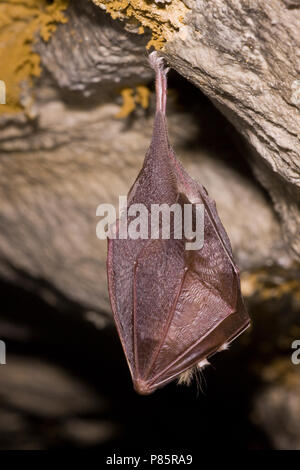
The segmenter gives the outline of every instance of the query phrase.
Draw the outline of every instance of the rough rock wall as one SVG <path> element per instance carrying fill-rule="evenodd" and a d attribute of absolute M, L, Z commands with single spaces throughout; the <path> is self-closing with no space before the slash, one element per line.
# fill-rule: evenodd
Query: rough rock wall
<path fill-rule="evenodd" d="M 246 139 L 252 154 L 250 161 L 257 177 L 270 193 L 275 207 L 280 215 L 287 241 L 298 258 L 300 253 L 300 209 L 300 101 L 299 97 L 300 57 L 300 9 L 289 10 L 283 2 L 263 1 L 225 1 L 219 0 L 212 2 L 198 0 L 185 3 L 192 9 L 186 18 L 187 26 L 184 38 L 179 37 L 166 44 L 166 54 L 172 65 L 181 73 L 198 86 L 206 93 Z"/>
<path fill-rule="evenodd" d="M 155 22 L 149 21 L 149 16 L 155 19 L 157 15 L 163 26 L 162 35 L 165 40 L 164 44 L 159 46 L 172 67 L 201 89 L 233 124 L 248 144 L 251 164 L 258 179 L 267 189 L 280 216 L 287 243 L 293 251 L 295 257 L 299 260 L 300 250 L 299 226 L 300 218 L 299 208 L 300 202 L 299 156 L 300 150 L 299 132 L 300 122 L 300 55 L 300 14 L 299 3 L 294 1 L 230 0 L 217 0 L 210 2 L 203 0 L 182 0 L 181 4 L 185 5 L 184 17 L 180 16 L 178 9 L 171 10 L 169 5 L 158 6 L 155 2 L 148 3 L 141 0 L 124 1 L 120 3 L 109 0 L 94 0 L 94 2 L 115 16 L 125 19 L 132 16 L 143 24 L 148 24 L 155 34 Z M 164 20 L 165 15 L 167 11 L 170 18 L 170 25 Z M 177 10 L 178 14 L 176 28 L 172 27 Z"/>

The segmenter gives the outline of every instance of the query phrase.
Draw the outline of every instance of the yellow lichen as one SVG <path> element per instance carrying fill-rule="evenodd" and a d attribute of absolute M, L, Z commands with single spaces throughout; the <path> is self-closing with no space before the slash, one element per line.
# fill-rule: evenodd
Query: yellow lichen
<path fill-rule="evenodd" d="M 122 107 L 115 117 L 118 118 L 124 118 L 133 112 L 136 107 L 136 104 L 140 104 L 145 110 L 149 106 L 150 90 L 145 85 L 141 85 L 136 87 L 136 89 L 126 87 L 121 90 L 121 94 L 123 101 Z"/>
<path fill-rule="evenodd" d="M 144 109 L 147 109 L 149 105 L 150 93 L 150 91 L 148 87 L 144 85 L 141 85 L 136 87 L 136 103 L 140 104 Z"/>
<path fill-rule="evenodd" d="M 63 13 L 67 8 L 69 0 L 54 0 L 51 4 L 46 0 L 2 0 L 0 5 L 0 80 L 4 81 L 6 85 L 6 104 L 0 106 L 0 113 L 16 112 L 22 109 L 20 98 L 22 90 L 22 86 L 30 84 L 32 77 L 37 77 L 41 74 L 40 57 L 33 50 L 34 43 L 39 36 L 45 41 L 48 41 L 51 35 L 55 30 L 58 23 L 65 23 L 67 20 Z"/>
<path fill-rule="evenodd" d="M 136 106 L 135 103 L 135 99 L 133 95 L 133 91 L 135 91 L 131 88 L 123 88 L 125 89 L 121 90 L 121 95 L 123 99 L 123 103 L 121 108 L 119 112 L 117 113 L 115 117 L 118 118 L 123 118 L 128 116 L 134 110 Z"/>
<path fill-rule="evenodd" d="M 161 49 L 166 41 L 171 39 L 174 33 L 183 27 L 185 15 L 189 11 L 186 5 L 180 0 L 173 0 L 169 3 L 162 6 L 148 0 L 93 0 L 94 3 L 107 11 L 111 15 L 113 19 L 135 18 L 143 28 L 148 28 L 152 31 L 152 35 L 151 39 L 148 43 L 147 48 L 152 46 L 156 49 Z"/>

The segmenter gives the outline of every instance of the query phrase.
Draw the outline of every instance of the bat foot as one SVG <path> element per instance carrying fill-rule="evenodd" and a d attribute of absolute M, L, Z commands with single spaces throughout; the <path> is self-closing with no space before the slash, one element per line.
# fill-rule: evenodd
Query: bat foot
<path fill-rule="evenodd" d="M 157 73 L 158 69 L 159 71 L 167 73 L 169 69 L 166 68 L 164 64 L 164 58 L 159 56 L 160 55 L 156 52 L 158 51 L 154 51 L 149 54 L 149 61 L 150 65 Z"/>

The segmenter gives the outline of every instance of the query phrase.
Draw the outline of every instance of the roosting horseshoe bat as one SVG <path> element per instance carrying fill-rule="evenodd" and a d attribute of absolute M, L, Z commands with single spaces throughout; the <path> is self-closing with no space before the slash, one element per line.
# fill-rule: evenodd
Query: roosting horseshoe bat
<path fill-rule="evenodd" d="M 195 206 L 200 203 L 204 209 L 204 243 L 201 249 L 187 251 L 185 235 L 177 240 L 173 230 L 168 240 L 162 237 L 133 239 L 129 235 L 126 240 L 120 236 L 120 219 L 115 224 L 115 237 L 108 237 L 108 259 L 107 263 L 109 292 L 114 318 L 131 374 L 135 390 L 141 394 L 148 394 L 176 378 L 181 381 L 188 380 L 191 370 L 205 366 L 209 357 L 223 349 L 249 326 L 250 321 L 241 294 L 239 272 L 233 258 L 230 242 L 217 213 L 215 202 L 210 198 L 204 187 L 189 176 L 177 159 L 169 143 L 165 113 L 166 107 L 167 71 L 157 53 L 153 52 L 148 59 L 156 74 L 156 111 L 152 139 L 141 170 L 128 195 L 126 219 L 127 223 L 133 220 L 129 208 L 134 204 L 143 204 L 150 211 L 153 204 L 168 204 L 193 205 L 192 220 L 195 227 Z"/>

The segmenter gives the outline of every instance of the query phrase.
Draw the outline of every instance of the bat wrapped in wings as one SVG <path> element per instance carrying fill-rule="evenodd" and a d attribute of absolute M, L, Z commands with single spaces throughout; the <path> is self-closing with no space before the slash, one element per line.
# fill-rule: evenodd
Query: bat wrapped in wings
<path fill-rule="evenodd" d="M 241 293 L 239 272 L 233 258 L 230 242 L 217 213 L 215 202 L 210 198 L 204 187 L 189 176 L 175 156 L 169 143 L 165 113 L 166 107 L 167 71 L 164 67 L 162 59 L 155 52 L 150 55 L 149 61 L 156 73 L 156 111 L 152 139 L 141 170 L 128 195 L 127 210 L 124 216 L 127 227 L 134 220 L 131 209 L 142 204 L 150 215 L 153 207 L 164 205 L 182 207 L 182 225 L 186 223 L 184 207 L 191 205 L 191 225 L 197 230 L 197 207 L 203 207 L 203 246 L 198 249 L 187 249 L 187 243 L 192 241 L 184 235 L 180 238 L 176 237 L 174 217 L 170 217 L 170 223 L 173 227 L 168 238 L 162 236 L 163 228 L 159 218 L 159 236 L 138 237 L 120 235 L 121 218 L 116 222 L 114 236 L 108 239 L 108 259 L 107 263 L 109 292 L 114 318 L 136 391 L 141 394 L 148 394 L 177 378 L 183 380 L 189 378 L 191 370 L 205 366 L 210 356 L 223 349 L 249 326 L 249 320 Z M 149 214 L 148 227 L 152 223 Z"/>

